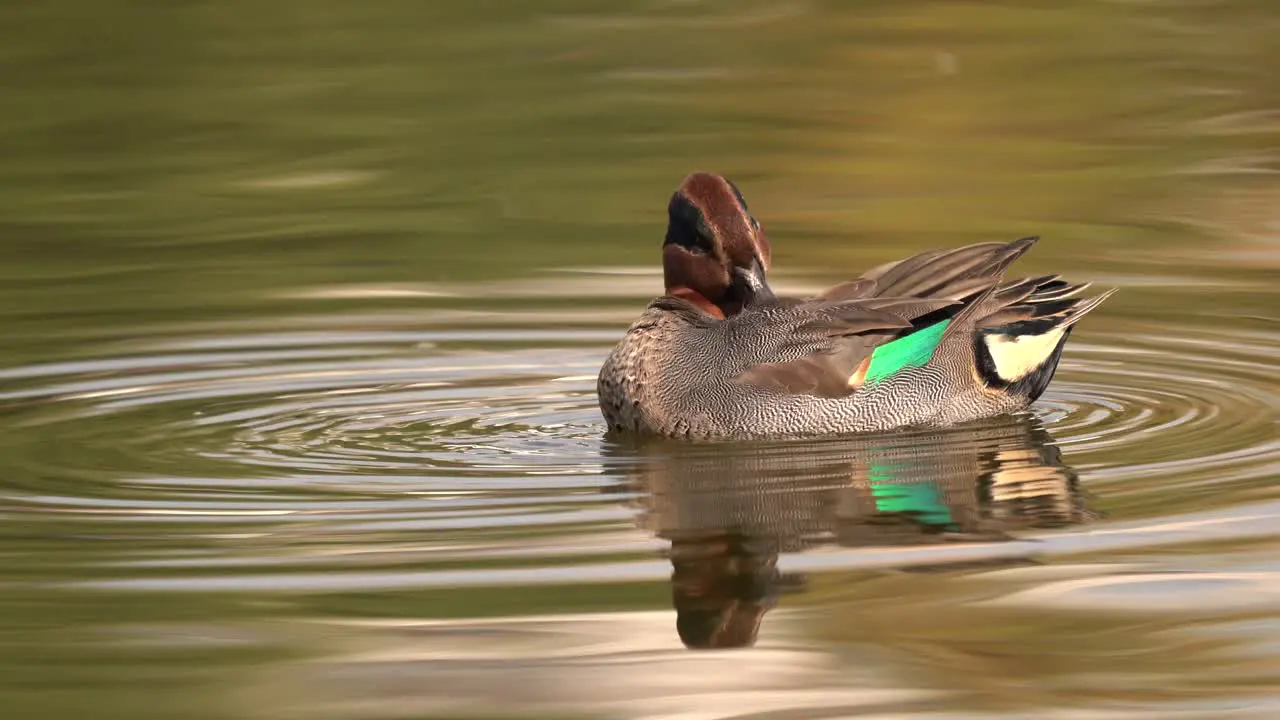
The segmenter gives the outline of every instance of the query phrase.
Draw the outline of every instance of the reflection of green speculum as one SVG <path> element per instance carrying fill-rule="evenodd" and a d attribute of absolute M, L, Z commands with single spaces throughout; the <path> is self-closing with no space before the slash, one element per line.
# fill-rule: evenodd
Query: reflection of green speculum
<path fill-rule="evenodd" d="M 940 500 L 936 484 L 931 482 L 908 483 L 890 482 L 895 478 L 894 470 L 902 466 L 880 465 L 871 468 L 868 474 L 869 486 L 874 497 L 877 510 L 884 513 L 910 513 L 926 524 L 938 526 L 955 524 L 949 508 Z"/>

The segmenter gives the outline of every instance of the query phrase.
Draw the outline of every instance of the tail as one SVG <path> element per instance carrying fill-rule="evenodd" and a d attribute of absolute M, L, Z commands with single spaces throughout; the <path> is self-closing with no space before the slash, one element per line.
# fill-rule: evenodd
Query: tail
<path fill-rule="evenodd" d="M 1060 360 L 1062 350 L 1075 324 L 1114 293 L 1114 289 L 1091 298 L 1074 297 L 1090 285 L 1086 283 L 1073 285 L 1053 275 L 1018 281 L 996 288 L 982 304 L 987 306 L 975 321 L 974 341 L 977 370 L 988 386 L 1035 401 L 1041 396 L 1052 379 Z"/>

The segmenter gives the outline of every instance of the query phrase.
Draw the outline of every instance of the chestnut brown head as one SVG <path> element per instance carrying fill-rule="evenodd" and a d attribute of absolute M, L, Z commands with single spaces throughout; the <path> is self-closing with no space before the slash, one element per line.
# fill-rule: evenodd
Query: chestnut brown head
<path fill-rule="evenodd" d="M 752 305 L 772 302 L 775 298 L 766 281 L 771 252 L 768 240 L 758 221 L 749 213 L 746 202 L 734 184 L 722 176 L 706 173 L 695 173 L 687 176 L 671 199 L 668 207 L 669 221 L 663 251 L 664 276 L 667 293 L 694 302 L 710 313 L 722 317 L 731 316 Z"/>

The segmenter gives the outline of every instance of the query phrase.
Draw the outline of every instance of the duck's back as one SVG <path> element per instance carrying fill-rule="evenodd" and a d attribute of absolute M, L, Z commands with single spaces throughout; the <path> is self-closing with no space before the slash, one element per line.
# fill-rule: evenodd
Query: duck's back
<path fill-rule="evenodd" d="M 781 428 L 768 390 L 736 383 L 735 379 L 757 364 L 797 358 L 823 350 L 820 345 L 795 334 L 797 314 L 779 307 L 747 312 L 724 320 L 703 319 L 697 309 L 671 297 L 656 300 L 630 328 L 605 361 L 598 378 L 600 407 L 611 430 L 679 437 L 740 437 L 776 434 Z"/>
<path fill-rule="evenodd" d="M 852 387 L 858 357 L 873 357 L 876 349 L 904 339 L 889 328 L 846 336 L 829 336 L 823 314 L 804 304 L 754 309 L 721 321 L 704 321 L 678 301 L 656 302 L 631 328 L 606 361 L 599 376 L 600 405 L 611 430 L 693 438 L 748 438 L 878 431 L 910 425 L 945 424 L 1005 411 L 1017 405 L 1004 396 L 974 390 L 971 366 L 940 356 L 949 346 L 963 343 L 963 339 L 938 337 L 946 327 L 922 331 L 915 342 L 934 342 L 936 361 L 912 356 L 908 346 L 877 355 L 899 366 Z M 774 373 L 758 382 L 754 374 L 763 368 Z M 834 370 L 842 361 L 853 367 L 847 373 Z M 817 359 L 820 368 L 805 368 L 806 361 Z"/>

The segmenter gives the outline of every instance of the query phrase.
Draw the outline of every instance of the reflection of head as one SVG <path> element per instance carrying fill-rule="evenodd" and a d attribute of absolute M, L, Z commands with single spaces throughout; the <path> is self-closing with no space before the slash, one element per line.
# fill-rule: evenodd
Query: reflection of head
<path fill-rule="evenodd" d="M 677 632 L 686 647 L 698 649 L 745 647 L 754 645 L 763 615 L 774 606 L 778 572 L 775 567 L 777 555 L 771 548 L 750 548 L 751 541 L 739 534 L 673 540 L 671 558 L 674 571 L 672 577 L 672 596 L 677 615 Z"/>

